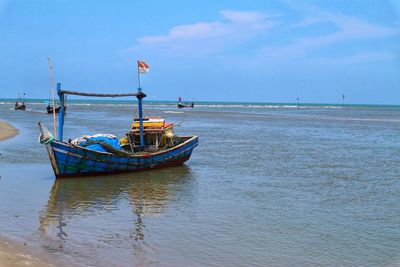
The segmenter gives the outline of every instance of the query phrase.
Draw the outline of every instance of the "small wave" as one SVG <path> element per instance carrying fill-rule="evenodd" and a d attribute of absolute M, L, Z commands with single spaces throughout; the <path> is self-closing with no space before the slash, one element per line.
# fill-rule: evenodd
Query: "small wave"
<path fill-rule="evenodd" d="M 280 115 L 281 117 L 292 118 L 301 118 L 308 119 L 317 120 L 346 121 L 368 122 L 377 122 L 396 123 L 400 123 L 400 119 L 382 118 L 371 118 L 351 117 L 335 117 L 331 116 L 311 115 Z"/>
<path fill-rule="evenodd" d="M 163 113 L 172 114 L 182 114 L 185 112 L 179 111 L 163 111 Z"/>
<path fill-rule="evenodd" d="M 307 104 L 299 105 L 287 105 L 283 104 L 269 105 L 265 105 L 259 104 L 261 105 L 243 104 L 197 104 L 196 107 L 211 108 L 246 108 L 267 109 L 334 109 L 343 108 L 342 106 L 318 105 L 305 105 Z"/>

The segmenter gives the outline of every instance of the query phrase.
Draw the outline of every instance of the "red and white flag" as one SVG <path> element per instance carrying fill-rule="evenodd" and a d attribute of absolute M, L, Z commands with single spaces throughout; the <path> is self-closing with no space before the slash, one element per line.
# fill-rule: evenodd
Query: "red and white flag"
<path fill-rule="evenodd" d="M 139 60 L 137 61 L 138 63 L 138 69 L 139 73 L 147 73 L 149 70 L 149 66 L 144 62 Z"/>

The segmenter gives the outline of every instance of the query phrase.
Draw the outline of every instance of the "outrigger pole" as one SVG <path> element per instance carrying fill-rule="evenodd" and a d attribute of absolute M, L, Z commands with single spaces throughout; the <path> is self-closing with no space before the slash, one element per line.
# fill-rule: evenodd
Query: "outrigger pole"
<path fill-rule="evenodd" d="M 70 94 L 71 95 L 87 96 L 96 97 L 119 97 L 134 96 L 138 97 L 139 93 L 114 94 L 108 94 L 88 93 L 65 90 L 61 90 L 61 83 L 57 83 L 57 93 L 59 97 L 61 106 L 59 116 L 59 123 L 58 140 L 62 141 L 63 139 L 63 129 L 65 113 L 65 105 L 66 95 Z"/>
<path fill-rule="evenodd" d="M 58 140 L 63 141 L 63 130 L 65 111 L 65 96 L 68 94 L 84 96 L 105 97 L 119 97 L 132 96 L 136 96 L 138 100 L 139 121 L 140 129 L 140 150 L 143 151 L 144 149 L 144 140 L 143 119 L 142 104 L 142 100 L 147 94 L 143 93 L 140 85 L 140 72 L 147 72 L 150 68 L 143 62 L 138 60 L 138 79 L 139 85 L 137 93 L 120 94 L 107 94 L 87 93 L 72 91 L 61 90 L 61 83 L 57 83 L 57 93 L 59 97 L 61 106 L 59 116 L 59 123 Z M 55 108 L 53 105 L 53 110 Z"/>

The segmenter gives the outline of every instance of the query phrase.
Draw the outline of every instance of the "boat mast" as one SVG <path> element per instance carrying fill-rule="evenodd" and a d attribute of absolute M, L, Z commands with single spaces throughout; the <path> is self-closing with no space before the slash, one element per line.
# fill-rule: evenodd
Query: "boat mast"
<path fill-rule="evenodd" d="M 137 59 L 138 67 L 138 92 L 136 98 L 137 96 L 138 102 L 139 119 L 140 135 L 140 150 L 143 151 L 144 149 L 144 139 L 143 120 L 142 103 L 142 99 L 147 96 L 142 91 L 140 81 L 140 74 L 141 72 L 140 67 L 140 63 L 142 63 L 138 60 Z"/>
<path fill-rule="evenodd" d="M 48 57 L 49 70 L 50 74 L 50 79 L 51 91 L 52 99 L 53 117 L 53 127 L 54 135 L 57 136 L 56 121 L 55 104 L 54 93 L 54 89 L 53 72 L 53 68 L 50 57 Z"/>

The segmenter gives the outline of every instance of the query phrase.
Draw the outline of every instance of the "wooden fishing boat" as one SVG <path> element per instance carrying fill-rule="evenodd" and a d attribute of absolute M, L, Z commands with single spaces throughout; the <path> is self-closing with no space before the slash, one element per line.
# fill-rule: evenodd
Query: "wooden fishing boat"
<path fill-rule="evenodd" d="M 182 104 L 184 103 L 178 103 L 178 108 L 192 108 L 194 107 L 194 103 L 192 102 L 193 103 L 188 103 Z"/>
<path fill-rule="evenodd" d="M 15 103 L 14 109 L 17 110 L 26 110 L 25 99 L 25 92 L 24 94 L 24 98 L 23 100 L 19 94 L 19 96 Z"/>
<path fill-rule="evenodd" d="M 60 82 L 57 86 L 57 92 L 59 96 L 61 105 L 59 116 L 58 139 L 45 127 L 43 123 L 39 122 L 39 128 L 41 133 L 39 137 L 40 143 L 45 144 L 56 178 L 90 175 L 111 174 L 125 172 L 143 171 L 158 168 L 169 167 L 179 165 L 188 160 L 193 150 L 198 144 L 198 136 L 175 136 L 173 132 L 173 124 L 158 118 L 143 118 L 142 109 L 142 99 L 146 96 L 139 87 L 137 93 L 121 94 L 104 94 L 84 93 L 72 91 L 61 90 Z M 138 100 L 138 109 L 139 117 L 133 120 L 132 127 L 118 143 L 120 143 L 121 149 L 113 147 L 107 143 L 101 142 L 87 142 L 84 144 L 74 140 L 69 142 L 63 141 L 63 129 L 65 110 L 65 96 L 68 94 L 84 96 L 107 97 L 118 97 L 135 96 Z M 91 148 L 87 145 L 101 145 L 102 150 L 98 150 Z"/>
<path fill-rule="evenodd" d="M 26 110 L 26 106 L 24 102 L 20 102 L 16 101 L 14 109 L 17 110 Z"/>
<path fill-rule="evenodd" d="M 194 102 L 187 103 L 183 103 L 182 100 L 181 96 L 180 98 L 179 96 L 177 106 L 179 108 L 194 108 Z"/>
<path fill-rule="evenodd" d="M 52 114 L 53 112 L 53 108 L 49 103 L 48 106 L 46 108 L 48 114 Z M 61 106 L 55 108 L 55 113 L 59 113 L 61 108 Z"/>
<path fill-rule="evenodd" d="M 140 171 L 180 165 L 189 159 L 193 150 L 198 144 L 198 136 L 173 137 L 173 144 L 155 149 L 147 149 L 142 151 L 132 152 L 122 150 L 118 151 L 117 150 L 106 152 L 102 152 L 90 149 L 70 143 L 58 140 L 52 138 L 47 128 L 41 123 L 38 124 L 41 132 L 40 138 L 40 142 L 46 145 L 47 150 L 54 173 L 57 178 L 68 177 L 107 174 Z"/>

